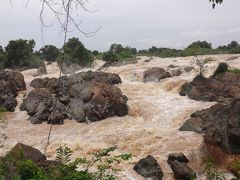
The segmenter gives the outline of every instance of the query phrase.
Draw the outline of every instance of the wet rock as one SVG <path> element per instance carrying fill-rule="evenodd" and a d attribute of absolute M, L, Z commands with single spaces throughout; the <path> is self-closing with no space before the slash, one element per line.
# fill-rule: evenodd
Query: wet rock
<path fill-rule="evenodd" d="M 180 76 L 182 72 L 181 69 L 177 69 L 172 71 L 172 76 Z"/>
<path fill-rule="evenodd" d="M 33 76 L 37 77 L 36 76 L 46 75 L 47 73 L 47 69 L 45 65 L 37 69 L 37 73 Z"/>
<path fill-rule="evenodd" d="M 41 88 L 31 92 L 27 98 L 26 105 L 26 109 L 31 118 L 32 123 L 38 123 L 43 121 L 47 121 L 53 123 L 62 123 L 63 119 L 67 117 L 72 118 L 79 122 L 94 121 L 98 121 L 113 116 L 124 116 L 128 114 L 127 97 L 122 94 L 120 89 L 113 84 L 121 83 L 120 77 L 116 74 L 109 73 L 88 71 L 75 74 L 68 76 L 61 77 L 60 86 L 59 85 L 59 80 L 55 78 L 50 79 L 48 78 L 32 80 L 31 86 Z M 53 108 L 54 102 L 57 102 L 57 109 L 51 110 Z M 57 119 L 61 119 L 58 122 Z"/>
<path fill-rule="evenodd" d="M 164 79 L 172 76 L 171 75 L 171 74 L 163 69 L 164 68 L 153 67 L 155 68 L 152 68 L 144 72 L 143 77 L 144 82 L 153 81 L 158 82 L 162 79 Z"/>
<path fill-rule="evenodd" d="M 161 180 L 163 176 L 163 173 L 160 166 L 154 157 L 150 155 L 149 154 L 146 158 L 139 160 L 137 164 L 135 165 L 133 169 L 139 174 L 145 178 L 151 178 L 157 180 Z"/>
<path fill-rule="evenodd" d="M 10 150 L 4 158 L 5 161 L 6 159 L 9 163 L 14 164 L 18 161 L 23 160 L 31 160 L 37 164 L 38 163 L 46 160 L 46 156 L 43 154 L 38 150 L 30 146 L 24 144 L 18 143 Z"/>
<path fill-rule="evenodd" d="M 181 163 L 188 163 L 189 161 L 186 156 L 182 153 L 173 153 L 169 154 L 167 162 L 170 164 L 171 162 L 176 160 L 177 161 Z"/>
<path fill-rule="evenodd" d="M 196 179 L 196 173 L 189 167 L 188 167 L 186 163 L 182 163 L 176 160 L 170 162 L 170 166 L 174 173 L 175 178 L 181 180 L 189 180 Z"/>
<path fill-rule="evenodd" d="M 240 74 L 226 71 L 226 70 L 225 66 L 220 64 L 220 65 L 215 72 L 213 76 L 206 78 L 198 76 L 194 78 L 192 82 L 183 84 L 180 94 L 181 95 L 186 95 L 190 98 L 195 100 L 206 101 L 215 101 L 219 102 L 228 103 L 235 98 L 236 98 L 240 97 Z"/>
<path fill-rule="evenodd" d="M 194 131 L 198 133 L 202 133 L 203 129 L 202 121 L 201 119 L 192 117 L 193 118 L 188 119 L 179 129 L 181 131 Z"/>
<path fill-rule="evenodd" d="M 216 104 L 209 108 L 204 109 L 200 111 L 193 113 L 188 121 L 191 122 L 198 121 L 199 127 L 199 133 L 201 129 L 204 135 L 204 142 L 207 144 L 219 147 L 225 152 L 229 154 L 240 154 L 240 100 L 239 98 L 234 100 L 230 103 L 225 105 L 220 103 Z M 192 130 L 198 129 L 196 125 Z"/>
<path fill-rule="evenodd" d="M 83 69 L 83 66 L 82 66 L 78 64 L 71 64 L 69 65 L 65 63 L 63 63 L 62 68 L 63 75 L 64 74 L 70 74 L 75 73 L 75 72 L 80 70 Z"/>
<path fill-rule="evenodd" d="M 37 124 L 41 123 L 45 121 L 52 124 L 62 124 L 64 119 L 67 118 L 67 112 L 66 108 L 57 98 L 53 97 L 48 89 L 34 89 L 34 90 L 30 92 L 26 100 L 26 107 L 25 105 L 26 110 L 31 117 L 30 118 L 30 119 L 33 124 Z"/>
<path fill-rule="evenodd" d="M 16 71 L 0 71 L 0 85 L 1 83 L 0 90 L 0 106 L 4 107 L 9 111 L 14 111 L 15 108 L 17 104 L 17 102 L 15 99 L 18 93 L 18 91 L 26 90 L 26 86 L 23 75 L 20 72 Z"/>
<path fill-rule="evenodd" d="M 191 66 L 186 66 L 188 67 L 184 67 L 184 71 L 186 72 L 190 72 L 195 69 L 195 68 Z"/>
<path fill-rule="evenodd" d="M 18 170 L 17 165 L 19 161 L 23 161 L 30 160 L 34 162 L 37 166 L 46 170 L 50 170 L 55 173 L 58 173 L 59 170 L 57 169 L 61 166 L 65 166 L 64 165 L 56 161 L 51 160 L 47 160 L 45 155 L 38 150 L 30 146 L 24 144 L 18 143 L 12 148 L 2 160 L 3 160 L 5 166 L 7 166 L 8 170 L 10 171 L 9 173 L 13 174 L 17 173 Z M 0 160 L 1 162 L 1 158 Z"/>

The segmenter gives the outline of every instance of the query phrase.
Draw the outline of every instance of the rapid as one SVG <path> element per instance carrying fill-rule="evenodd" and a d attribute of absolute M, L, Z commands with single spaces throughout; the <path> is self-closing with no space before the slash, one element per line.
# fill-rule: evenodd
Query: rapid
<path fill-rule="evenodd" d="M 163 179 L 173 179 L 172 172 L 167 162 L 168 153 L 178 152 L 182 152 L 189 158 L 191 167 L 195 170 L 199 170 L 201 165 L 200 157 L 203 140 L 202 135 L 194 132 L 182 132 L 177 129 L 184 123 L 191 113 L 209 107 L 215 103 L 195 101 L 188 98 L 189 97 L 179 95 L 179 89 L 183 83 L 191 81 L 198 73 L 198 67 L 195 63 L 194 57 L 180 58 L 159 58 L 139 57 L 138 63 L 133 64 L 129 64 L 122 66 L 106 68 L 102 71 L 115 73 L 119 74 L 122 80 L 122 84 L 118 85 L 124 95 L 128 96 L 128 103 L 130 110 L 128 115 L 124 117 L 111 117 L 101 121 L 88 124 L 82 123 L 78 123 L 73 120 L 65 120 L 63 125 L 54 125 L 51 134 L 50 143 L 47 152 L 48 159 L 53 159 L 55 154 L 55 150 L 60 144 L 65 144 L 74 151 L 74 157 L 83 156 L 87 156 L 100 149 L 117 145 L 117 153 L 133 153 L 133 159 L 122 165 L 122 171 L 119 175 L 120 179 L 142 179 L 132 169 L 135 163 L 140 159 L 145 157 L 150 154 L 154 156 L 158 161 L 164 173 Z M 46 145 L 47 138 L 50 125 L 46 123 L 34 125 L 29 122 L 27 112 L 18 110 L 23 99 L 32 89 L 29 84 L 35 77 L 36 69 L 22 71 L 27 85 L 27 91 L 20 92 L 17 98 L 18 105 L 14 113 L 6 113 L 7 123 L 6 133 L 8 137 L 6 144 L 6 150 L 8 150 L 18 142 L 30 145 L 43 151 Z M 161 67 L 167 70 L 172 71 L 167 67 L 171 64 L 183 68 L 188 66 L 192 66 L 196 69 L 190 72 L 184 72 L 179 76 L 167 78 L 158 82 L 143 82 L 143 72 L 153 67 Z M 232 55 L 215 55 L 211 56 L 214 60 L 207 63 L 205 75 L 210 76 L 217 66 L 219 62 L 227 62 L 231 66 L 240 67 L 239 59 L 228 60 Z M 59 77 L 59 69 L 56 63 L 52 63 L 51 65 L 47 65 L 48 74 L 39 77 Z M 96 61 L 95 66 L 90 70 L 97 70 L 104 63 L 101 61 Z M 90 69 L 83 69 L 80 71 L 85 71 Z M 144 61 L 148 58 L 149 62 Z"/>

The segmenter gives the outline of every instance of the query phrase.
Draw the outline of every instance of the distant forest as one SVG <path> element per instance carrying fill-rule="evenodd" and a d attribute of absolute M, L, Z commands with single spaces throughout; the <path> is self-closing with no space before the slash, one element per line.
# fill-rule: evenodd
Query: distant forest
<path fill-rule="evenodd" d="M 86 49 L 84 45 L 80 42 L 78 38 L 72 38 L 60 49 L 53 45 L 46 45 L 38 50 L 34 51 L 35 44 L 35 40 L 25 40 L 21 39 L 17 40 L 9 41 L 9 44 L 5 47 L 0 46 L 0 68 L 11 68 L 15 69 L 36 68 L 43 66 L 43 60 L 53 62 L 57 62 L 61 59 L 67 64 L 78 64 L 82 66 L 91 66 L 94 59 L 100 59 L 111 62 L 116 61 L 127 61 L 136 60 L 136 56 L 155 56 L 164 58 L 167 57 L 180 57 L 202 55 L 225 54 L 240 54 L 240 46 L 237 41 L 233 41 L 226 45 L 222 45 L 215 48 L 212 47 L 212 44 L 206 41 L 197 41 L 192 43 L 184 49 L 176 49 L 160 47 L 153 46 L 148 49 L 138 50 L 135 48 L 118 44 L 112 44 L 107 52 L 100 52 L 96 50 L 91 51 L 91 50 Z"/>

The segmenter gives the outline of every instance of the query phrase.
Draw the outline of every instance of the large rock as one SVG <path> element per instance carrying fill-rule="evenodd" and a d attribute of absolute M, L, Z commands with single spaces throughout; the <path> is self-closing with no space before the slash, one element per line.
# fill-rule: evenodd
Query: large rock
<path fill-rule="evenodd" d="M 240 99 L 234 99 L 231 103 L 226 105 L 219 103 L 209 108 L 198 111 L 192 114 L 190 119 L 188 121 L 194 124 L 199 124 L 199 127 L 195 126 L 193 130 L 197 128 L 200 132 L 201 129 L 204 134 L 204 143 L 212 145 L 217 146 L 227 153 L 232 154 L 240 154 Z"/>
<path fill-rule="evenodd" d="M 162 79 L 166 78 L 171 77 L 171 74 L 163 69 L 164 68 L 153 67 L 155 68 L 152 68 L 144 72 L 143 77 L 144 82 L 153 81 L 158 82 Z"/>
<path fill-rule="evenodd" d="M 30 119 L 33 124 L 38 124 L 44 121 L 47 121 L 48 123 L 55 124 L 62 124 L 63 120 L 67 118 L 67 111 L 65 105 L 62 104 L 57 98 L 53 97 L 48 89 L 47 89 L 41 88 L 43 89 L 35 89 L 29 93 L 25 103 L 25 108 L 29 115 L 31 116 Z"/>
<path fill-rule="evenodd" d="M 228 103 L 235 98 L 239 98 L 240 96 L 240 74 L 226 71 L 227 70 L 222 71 L 222 69 L 217 68 L 217 69 L 213 76 L 209 78 L 206 78 L 198 76 L 194 78 L 192 82 L 188 83 L 185 83 L 182 87 L 180 94 L 182 96 L 186 95 L 190 98 L 195 100 L 208 101 L 215 101 L 219 102 Z"/>
<path fill-rule="evenodd" d="M 36 76 L 46 75 L 47 73 L 47 69 L 44 63 L 44 66 L 41 67 L 37 69 L 37 73 L 33 76 L 37 77 Z"/>
<path fill-rule="evenodd" d="M 191 168 L 187 166 L 187 164 L 189 161 L 183 153 L 175 154 L 177 153 L 171 153 L 173 154 L 169 154 L 168 159 L 167 161 L 174 173 L 174 175 L 176 179 L 189 180 L 196 179 L 196 174 Z"/>
<path fill-rule="evenodd" d="M 10 150 L 4 158 L 0 159 L 6 167 L 4 168 L 8 168 L 9 172 L 10 173 L 15 174 L 13 173 L 17 173 L 18 170 L 17 165 L 18 167 L 18 162 L 29 160 L 33 161 L 37 166 L 46 170 L 49 171 L 49 170 L 56 173 L 58 172 L 58 168 L 61 166 L 63 167 L 64 165 L 56 161 L 48 160 L 47 160 L 45 155 L 38 150 L 30 146 L 24 144 L 18 143 Z"/>
<path fill-rule="evenodd" d="M 32 91 L 27 98 L 25 105 L 28 113 L 32 117 L 30 118 L 33 123 L 38 123 L 43 121 L 47 121 L 50 123 L 61 123 L 64 118 L 74 119 L 79 122 L 94 121 L 98 121 L 113 116 L 123 116 L 128 114 L 127 97 L 122 94 L 120 89 L 113 84 L 121 83 L 121 79 L 117 74 L 87 71 L 67 76 L 61 77 L 61 79 L 52 78 L 36 79 L 31 82 L 32 87 L 39 88 Z M 57 108 L 54 108 L 55 104 L 57 104 Z M 53 117 L 53 115 L 57 116 Z"/>
<path fill-rule="evenodd" d="M 163 176 L 163 173 L 160 166 L 157 161 L 153 156 L 149 155 L 146 158 L 139 160 L 137 164 L 135 165 L 133 169 L 139 174 L 145 178 L 149 178 L 157 180 L 161 180 Z"/>
<path fill-rule="evenodd" d="M 196 179 L 196 173 L 189 167 L 188 167 L 186 163 L 182 163 L 176 160 L 175 160 L 170 163 L 170 166 L 174 173 L 175 178 L 181 180 L 189 180 Z"/>
<path fill-rule="evenodd" d="M 18 91 L 26 90 L 26 86 L 23 75 L 20 72 L 16 71 L 0 71 L 0 85 L 1 83 L 0 90 L 0 105 L 1 107 L 5 107 L 8 111 L 14 111 L 15 108 L 17 104 L 17 102 L 15 99 L 15 98 L 17 95 Z"/>

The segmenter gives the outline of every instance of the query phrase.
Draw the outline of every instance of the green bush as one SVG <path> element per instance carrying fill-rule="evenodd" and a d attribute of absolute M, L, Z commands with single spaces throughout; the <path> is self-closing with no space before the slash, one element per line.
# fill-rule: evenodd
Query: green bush
<path fill-rule="evenodd" d="M 240 74 L 240 69 L 236 68 L 232 68 L 234 69 L 230 69 L 227 71 L 235 73 Z"/>
<path fill-rule="evenodd" d="M 4 107 L 0 106 L 0 113 L 8 112 L 6 111 L 8 110 Z"/>
<path fill-rule="evenodd" d="M 131 159 L 131 154 L 127 154 L 113 155 L 111 153 L 116 150 L 116 147 L 112 147 L 98 151 L 92 155 L 93 157 L 88 159 L 84 158 L 78 158 L 70 162 L 72 153 L 71 149 L 64 145 L 59 147 L 56 151 L 57 155 L 57 160 L 62 164 L 54 167 L 46 168 L 41 168 L 36 165 L 32 160 L 22 160 L 17 162 L 17 167 L 12 169 L 8 168 L 8 162 L 0 160 L 0 179 L 3 180 L 7 179 L 16 180 L 111 180 L 116 179 L 116 174 L 120 169 L 114 169 L 115 165 L 127 160 Z M 82 170 L 76 170 L 80 168 Z"/>
<path fill-rule="evenodd" d="M 102 59 L 107 62 L 114 62 L 119 61 L 119 56 L 118 58 L 117 54 L 110 52 L 105 52 L 104 54 L 103 52 L 103 56 Z"/>

